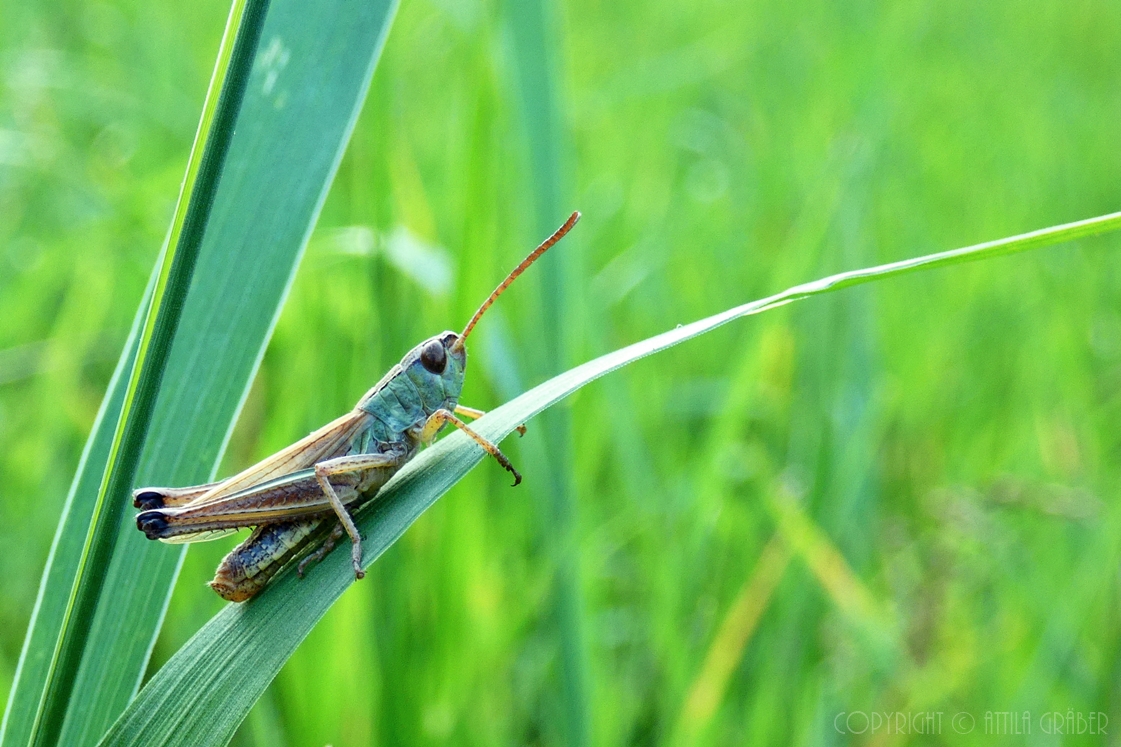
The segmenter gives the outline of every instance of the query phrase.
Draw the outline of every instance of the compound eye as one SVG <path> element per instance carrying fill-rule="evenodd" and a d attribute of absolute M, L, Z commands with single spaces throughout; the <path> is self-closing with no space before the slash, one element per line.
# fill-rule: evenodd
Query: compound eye
<path fill-rule="evenodd" d="M 434 340 L 424 347 L 420 355 L 420 361 L 426 370 L 434 374 L 442 374 L 446 366 L 446 353 L 443 344 L 439 341 Z"/>

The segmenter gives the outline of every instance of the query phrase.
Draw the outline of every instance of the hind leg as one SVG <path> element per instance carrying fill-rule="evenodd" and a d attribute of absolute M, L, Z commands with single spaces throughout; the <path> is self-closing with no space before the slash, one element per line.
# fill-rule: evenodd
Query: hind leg
<path fill-rule="evenodd" d="M 222 481 L 209 484 L 180 488 L 150 487 L 137 489 L 133 493 L 133 506 L 144 511 L 162 508 L 179 507 L 187 504 L 222 484 Z"/>

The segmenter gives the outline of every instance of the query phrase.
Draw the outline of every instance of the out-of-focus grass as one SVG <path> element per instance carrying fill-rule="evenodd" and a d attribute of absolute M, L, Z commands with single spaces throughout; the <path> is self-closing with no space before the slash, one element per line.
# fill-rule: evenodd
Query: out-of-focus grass
<path fill-rule="evenodd" d="M 595 742 L 656 741 L 676 726 L 714 648 L 734 658 L 710 719 L 690 727 L 708 743 L 848 740 L 832 730 L 837 711 L 1020 711 L 1102 711 L 1121 724 L 1116 698 L 1117 422 L 1121 356 L 1116 237 L 855 290 L 728 328 L 622 372 L 572 400 L 577 553 L 590 690 L 588 719 Z M 967 5 L 658 3 L 564 3 L 557 8 L 563 120 L 574 158 L 566 206 L 580 208 L 587 305 L 571 333 L 579 359 L 828 272 L 944 249 L 1117 209 L 1120 23 L 1107 2 Z M 7 688 L 62 497 L 168 219 L 226 8 L 70 3 L 0 5 L 0 357 L 0 597 L 0 688 Z M 505 15 L 496 3 L 421 2 L 402 6 L 365 111 L 226 459 L 231 472 L 342 412 L 410 346 L 435 330 L 459 327 L 493 283 L 534 241 L 528 155 L 517 126 Z M 337 605 L 284 670 L 238 737 L 240 744 L 547 741 L 559 733 L 558 662 L 544 488 L 532 476 L 515 492 L 485 463 L 433 509 Z M 537 357 L 536 283 L 525 283 L 506 296 L 473 345 L 465 402 L 490 408 L 511 376 L 503 357 Z M 789 493 L 816 541 L 790 547 L 792 558 L 742 647 L 716 645 L 768 543 L 791 528 L 774 501 Z M 203 587 L 225 545 L 191 550 L 156 655 L 161 661 L 215 611 L 220 601 Z M 454 272 L 449 290 L 416 282 L 377 242 L 400 226 L 446 253 Z M 864 594 L 899 625 L 888 644 L 849 610 Z M 946 743 L 985 743 L 981 730 Z"/>

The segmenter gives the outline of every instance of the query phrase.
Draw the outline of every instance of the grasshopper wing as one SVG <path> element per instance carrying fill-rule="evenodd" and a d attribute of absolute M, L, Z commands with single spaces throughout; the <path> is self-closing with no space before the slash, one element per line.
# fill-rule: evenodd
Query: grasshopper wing
<path fill-rule="evenodd" d="M 350 453 L 354 442 L 368 426 L 373 417 L 364 411 L 355 409 L 255 465 L 228 479 L 193 501 L 189 505 L 204 504 L 250 488 L 260 483 L 311 467 L 320 462 Z"/>
<path fill-rule="evenodd" d="M 363 411 L 355 409 L 255 465 L 232 477 L 220 482 L 187 488 L 170 488 L 148 487 L 134 491 L 134 505 L 144 511 L 168 507 L 199 506 L 222 500 L 230 495 L 244 491 L 269 480 L 311 467 L 319 462 L 349 453 L 354 442 L 368 426 L 371 416 Z M 225 534 L 219 533 L 212 536 L 202 536 L 184 541 L 199 541 L 216 538 Z"/>

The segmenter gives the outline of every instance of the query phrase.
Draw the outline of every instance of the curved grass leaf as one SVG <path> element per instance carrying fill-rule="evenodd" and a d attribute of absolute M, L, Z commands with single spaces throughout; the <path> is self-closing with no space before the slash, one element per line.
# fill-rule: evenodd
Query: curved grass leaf
<path fill-rule="evenodd" d="M 260 596 L 243 605 L 228 605 L 183 646 L 149 682 L 102 741 L 102 745 L 224 745 L 265 688 L 317 622 L 353 581 L 348 551 L 329 554 L 301 583 L 291 572 L 284 573 Z M 477 431 L 497 442 L 522 423 L 592 381 L 623 366 L 740 318 L 778 307 L 794 301 L 901 274 L 998 256 L 1121 228 L 1121 212 L 988 243 L 827 277 L 686 325 L 587 362 L 533 388 L 475 422 Z M 426 509 L 483 458 L 482 451 L 457 431 L 418 456 L 397 474 L 374 503 L 357 518 L 364 538 L 364 566 L 373 563 Z"/>
<path fill-rule="evenodd" d="M 211 479 L 276 319 L 293 274 L 353 128 L 396 6 L 392 1 L 327 0 L 311 8 L 293 0 L 273 0 L 211 215 L 136 477 L 137 483 L 190 484 Z M 182 555 L 182 549 L 150 542 L 137 532 L 130 515 L 121 520 L 116 547 L 68 706 L 59 743 L 81 745 L 94 744 L 138 690 Z M 94 504 L 124 392 L 123 374 L 133 363 L 125 357 L 111 386 L 74 482 L 51 552 L 6 713 L 2 745 L 27 745 L 35 703 L 39 697 Z"/>

